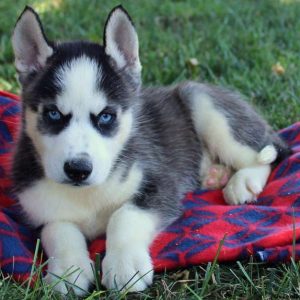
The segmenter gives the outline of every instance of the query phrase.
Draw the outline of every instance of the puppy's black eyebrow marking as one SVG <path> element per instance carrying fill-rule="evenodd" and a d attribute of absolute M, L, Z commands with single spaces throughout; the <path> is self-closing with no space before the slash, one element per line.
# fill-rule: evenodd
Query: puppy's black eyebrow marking
<path fill-rule="evenodd" d="M 99 111 L 97 113 L 91 112 L 90 113 L 91 115 L 95 115 L 96 116 L 105 111 L 105 112 L 112 113 L 116 114 L 117 116 L 119 109 L 121 109 L 120 105 L 119 105 L 112 103 L 108 103 L 110 104 L 104 107 Z"/>
<path fill-rule="evenodd" d="M 54 99 L 50 98 L 52 99 L 43 99 L 42 103 L 41 101 L 42 105 L 46 106 L 49 105 L 50 106 L 51 105 L 55 105 L 56 107 L 57 103 Z"/>
<path fill-rule="evenodd" d="M 42 109 L 45 110 L 58 110 L 60 111 L 56 104 L 54 102 L 52 103 L 46 104 L 42 105 Z"/>

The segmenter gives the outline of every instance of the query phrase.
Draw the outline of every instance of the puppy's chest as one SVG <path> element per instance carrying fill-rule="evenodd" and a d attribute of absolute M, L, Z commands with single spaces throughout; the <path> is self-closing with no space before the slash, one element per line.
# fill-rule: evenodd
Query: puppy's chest
<path fill-rule="evenodd" d="M 19 195 L 19 200 L 21 205 L 32 224 L 36 226 L 42 225 L 46 223 L 62 221 L 76 223 L 87 238 L 91 239 L 100 234 L 105 232 L 108 221 L 112 213 L 122 205 L 123 203 L 132 199 L 139 189 L 143 176 L 142 170 L 136 166 L 133 166 L 124 177 L 124 170 L 117 170 L 104 185 L 96 187 L 81 188 L 71 187 L 55 183 L 46 179 L 39 181 L 32 187 L 26 190 Z"/>

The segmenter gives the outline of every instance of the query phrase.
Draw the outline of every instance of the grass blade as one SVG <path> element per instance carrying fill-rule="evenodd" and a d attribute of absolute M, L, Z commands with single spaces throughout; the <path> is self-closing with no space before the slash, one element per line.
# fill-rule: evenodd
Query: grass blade
<path fill-rule="evenodd" d="M 200 296 L 202 299 L 204 295 L 208 286 L 209 281 L 211 278 L 214 271 L 216 267 L 218 258 L 220 254 L 220 252 L 226 238 L 226 233 L 221 241 L 220 241 L 215 258 L 212 265 L 211 266 L 207 272 L 203 283 L 200 295 Z"/>
<path fill-rule="evenodd" d="M 40 239 L 37 239 L 35 250 L 33 262 L 31 269 L 29 280 L 27 286 L 24 300 L 28 299 L 29 293 L 31 286 L 31 282 L 32 284 L 33 277 L 35 273 L 36 266 L 38 255 L 40 244 Z"/>
<path fill-rule="evenodd" d="M 244 275 L 253 288 L 258 292 L 259 292 L 257 288 L 248 274 L 245 269 L 239 261 L 237 261 L 237 264 Z"/>

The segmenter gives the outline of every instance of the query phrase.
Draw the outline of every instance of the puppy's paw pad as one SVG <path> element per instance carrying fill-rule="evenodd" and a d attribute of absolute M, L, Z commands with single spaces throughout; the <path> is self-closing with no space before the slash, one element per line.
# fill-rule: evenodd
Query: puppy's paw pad
<path fill-rule="evenodd" d="M 153 268 L 151 260 L 148 251 L 143 249 L 131 248 L 131 250 L 125 249 L 118 251 L 112 252 L 108 252 L 105 257 L 102 264 L 102 283 L 106 288 L 111 289 L 116 289 L 120 290 L 124 288 L 131 292 L 142 291 L 146 289 L 152 283 L 153 279 Z"/>
<path fill-rule="evenodd" d="M 213 165 L 209 168 L 208 173 L 202 180 L 202 187 L 206 189 L 219 189 L 225 186 L 229 180 L 229 179 L 231 175 L 231 169 L 223 165 L 221 165 L 215 164 L 217 165 Z"/>

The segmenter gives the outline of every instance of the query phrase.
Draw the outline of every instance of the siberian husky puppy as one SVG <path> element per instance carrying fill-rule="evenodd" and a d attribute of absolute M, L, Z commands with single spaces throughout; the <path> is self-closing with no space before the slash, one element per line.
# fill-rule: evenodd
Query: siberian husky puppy
<path fill-rule="evenodd" d="M 91 240 L 104 233 L 107 237 L 106 254 L 102 263 L 102 284 L 109 289 L 123 289 L 132 277 L 135 285 L 128 284 L 131 291 L 142 291 L 153 281 L 153 268 L 149 251 L 149 246 L 159 232 L 181 215 L 181 201 L 186 193 L 199 186 L 199 176 L 206 180 L 214 175 L 209 171 L 213 164 L 219 163 L 234 171 L 224 189 L 224 196 L 228 204 L 241 204 L 254 201 L 265 185 L 271 170 L 271 163 L 279 160 L 289 151 L 287 146 L 259 115 L 237 94 L 221 88 L 192 82 L 188 82 L 173 86 L 156 88 L 145 88 L 141 86 L 141 65 L 139 57 L 139 45 L 136 31 L 128 13 L 119 5 L 111 11 L 105 24 L 103 45 L 83 41 L 60 43 L 50 42 L 46 36 L 39 18 L 32 8 L 26 7 L 16 23 L 12 39 L 16 66 L 22 86 L 22 126 L 13 162 L 13 176 L 19 203 L 32 226 L 41 228 L 41 239 L 43 247 L 49 258 L 47 282 L 54 283 L 59 275 L 79 287 L 74 291 L 79 295 L 83 294 L 93 281 L 92 261 L 89 257 L 86 240 Z M 67 286 L 62 281 L 54 287 L 63 293 L 67 293 Z"/>

